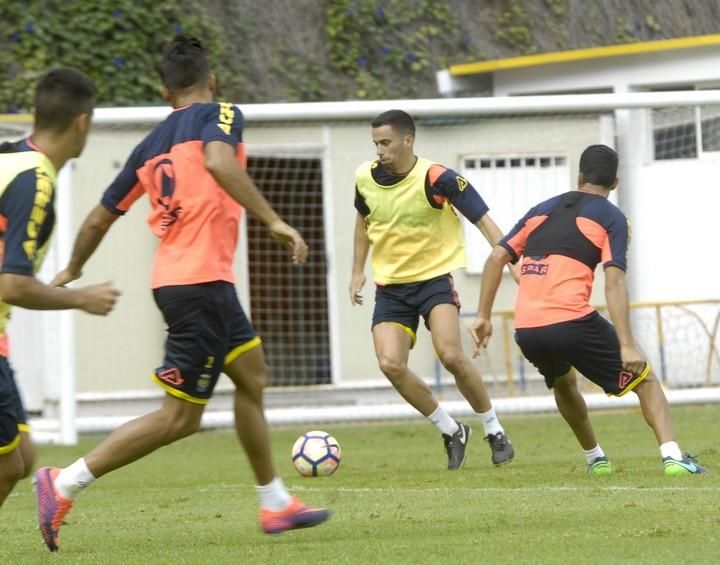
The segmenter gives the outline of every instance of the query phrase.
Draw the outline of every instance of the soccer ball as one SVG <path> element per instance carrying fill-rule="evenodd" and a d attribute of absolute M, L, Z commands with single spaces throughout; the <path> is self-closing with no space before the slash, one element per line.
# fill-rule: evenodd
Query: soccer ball
<path fill-rule="evenodd" d="M 341 447 L 335 438 L 323 431 L 310 431 L 299 437 L 295 442 L 292 448 L 292 462 L 299 474 L 306 477 L 327 476 L 333 474 L 337 469 L 341 460 Z"/>

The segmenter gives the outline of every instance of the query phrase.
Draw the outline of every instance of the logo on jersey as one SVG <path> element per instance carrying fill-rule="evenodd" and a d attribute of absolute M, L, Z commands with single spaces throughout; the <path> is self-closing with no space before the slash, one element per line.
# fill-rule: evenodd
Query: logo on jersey
<path fill-rule="evenodd" d="M 157 162 L 154 168 L 154 179 L 156 188 L 159 188 L 160 195 L 155 202 L 166 210 L 162 215 L 160 223 L 162 229 L 165 230 L 177 222 L 182 211 L 182 207 L 178 205 L 174 205 L 172 201 L 175 189 L 175 175 L 172 160 L 165 158 Z"/>
<path fill-rule="evenodd" d="M 210 386 L 211 381 L 211 377 L 208 373 L 199 375 L 196 387 L 197 392 L 202 393 L 207 392 Z"/>
<path fill-rule="evenodd" d="M 465 178 L 458 175 L 456 178 L 458 186 L 458 187 L 461 192 L 465 190 L 469 183 Z"/>
<path fill-rule="evenodd" d="M 158 378 L 172 385 L 176 386 L 180 386 L 185 382 L 178 368 L 171 368 L 157 373 Z"/>
<path fill-rule="evenodd" d="M 548 264 L 536 263 L 526 263 L 521 266 L 521 275 L 538 275 L 542 276 L 546 275 L 548 270 L 549 266 Z"/>
<path fill-rule="evenodd" d="M 623 389 L 634 380 L 635 374 L 631 372 L 622 370 L 619 374 L 618 381 L 618 385 L 620 389 Z"/>
<path fill-rule="evenodd" d="M 232 104 L 228 103 L 219 103 L 219 122 L 217 125 L 220 130 L 227 135 L 230 135 L 231 131 L 231 127 L 235 116 L 235 110 Z"/>

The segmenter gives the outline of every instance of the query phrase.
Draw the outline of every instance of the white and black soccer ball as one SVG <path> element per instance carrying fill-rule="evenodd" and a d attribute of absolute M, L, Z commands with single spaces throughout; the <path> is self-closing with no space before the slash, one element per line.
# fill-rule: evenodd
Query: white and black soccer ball
<path fill-rule="evenodd" d="M 341 447 L 334 437 L 323 431 L 310 431 L 299 437 L 295 442 L 292 448 L 292 463 L 300 475 L 307 477 L 327 476 L 334 473 L 340 464 L 341 458 Z"/>

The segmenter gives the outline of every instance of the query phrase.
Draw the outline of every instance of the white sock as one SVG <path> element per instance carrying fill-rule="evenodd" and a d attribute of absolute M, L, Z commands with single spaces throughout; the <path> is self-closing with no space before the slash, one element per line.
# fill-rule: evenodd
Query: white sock
<path fill-rule="evenodd" d="M 68 499 L 73 500 L 86 488 L 96 480 L 88 468 L 84 458 L 81 458 L 69 466 L 61 470 L 55 480 L 54 485 L 62 496 Z"/>
<path fill-rule="evenodd" d="M 491 434 L 496 434 L 504 431 L 504 429 L 500 423 L 493 408 L 488 411 L 483 413 L 479 413 L 484 430 L 485 437 Z"/>
<path fill-rule="evenodd" d="M 458 424 L 439 404 L 435 411 L 426 417 L 439 429 L 439 431 L 443 434 L 452 436 L 459 428 Z"/>
<path fill-rule="evenodd" d="M 683 456 L 678 444 L 674 441 L 670 441 L 660 445 L 661 458 L 670 457 L 677 460 L 682 460 Z"/>
<path fill-rule="evenodd" d="M 291 501 L 291 497 L 280 477 L 275 477 L 272 481 L 265 485 L 257 485 L 256 489 L 260 498 L 260 506 L 271 511 L 278 511 L 287 507 Z"/>
<path fill-rule="evenodd" d="M 589 450 L 582 450 L 584 455 L 586 459 L 587 464 L 591 464 L 596 458 L 605 456 L 603 449 L 597 444 L 595 447 Z"/>

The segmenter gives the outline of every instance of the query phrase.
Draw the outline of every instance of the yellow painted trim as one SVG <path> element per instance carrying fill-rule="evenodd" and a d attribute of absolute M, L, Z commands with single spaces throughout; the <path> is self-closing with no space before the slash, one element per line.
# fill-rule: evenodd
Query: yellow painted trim
<path fill-rule="evenodd" d="M 449 71 L 452 76 L 460 76 L 487 73 L 505 70 L 550 64 L 597 59 L 602 58 L 642 54 L 661 51 L 720 45 L 720 34 L 706 35 L 641 42 L 546 53 L 455 65 L 450 66 Z"/>
<path fill-rule="evenodd" d="M 24 113 L 16 114 L 6 114 L 0 113 L 0 123 L 11 123 L 28 124 L 32 124 L 33 120 L 31 114 Z"/>
<path fill-rule="evenodd" d="M 19 422 L 18 427 L 19 432 L 23 432 L 30 433 L 31 429 L 29 425 L 25 423 L 20 423 Z"/>
<path fill-rule="evenodd" d="M 651 368 L 649 362 L 646 362 L 646 366 L 640 375 L 631 385 L 631 386 L 622 391 L 621 393 L 616 395 L 610 394 L 607 396 L 612 396 L 621 397 L 631 391 L 640 383 L 647 377 L 650 372 Z"/>
<path fill-rule="evenodd" d="M 5 455 L 10 453 L 17 448 L 18 445 L 20 441 L 20 434 L 18 434 L 13 441 L 9 444 L 5 446 L 1 446 L 0 449 L 0 455 Z"/>
<path fill-rule="evenodd" d="M 230 364 L 242 354 L 262 344 L 262 340 L 258 335 L 249 341 L 236 347 L 227 354 L 225 358 L 224 367 Z"/>
<path fill-rule="evenodd" d="M 152 374 L 152 377 L 155 382 L 164 389 L 171 395 L 194 404 L 204 405 L 207 404 L 209 399 L 203 399 L 192 396 L 182 391 L 176 389 L 170 386 L 159 378 L 156 374 Z"/>

